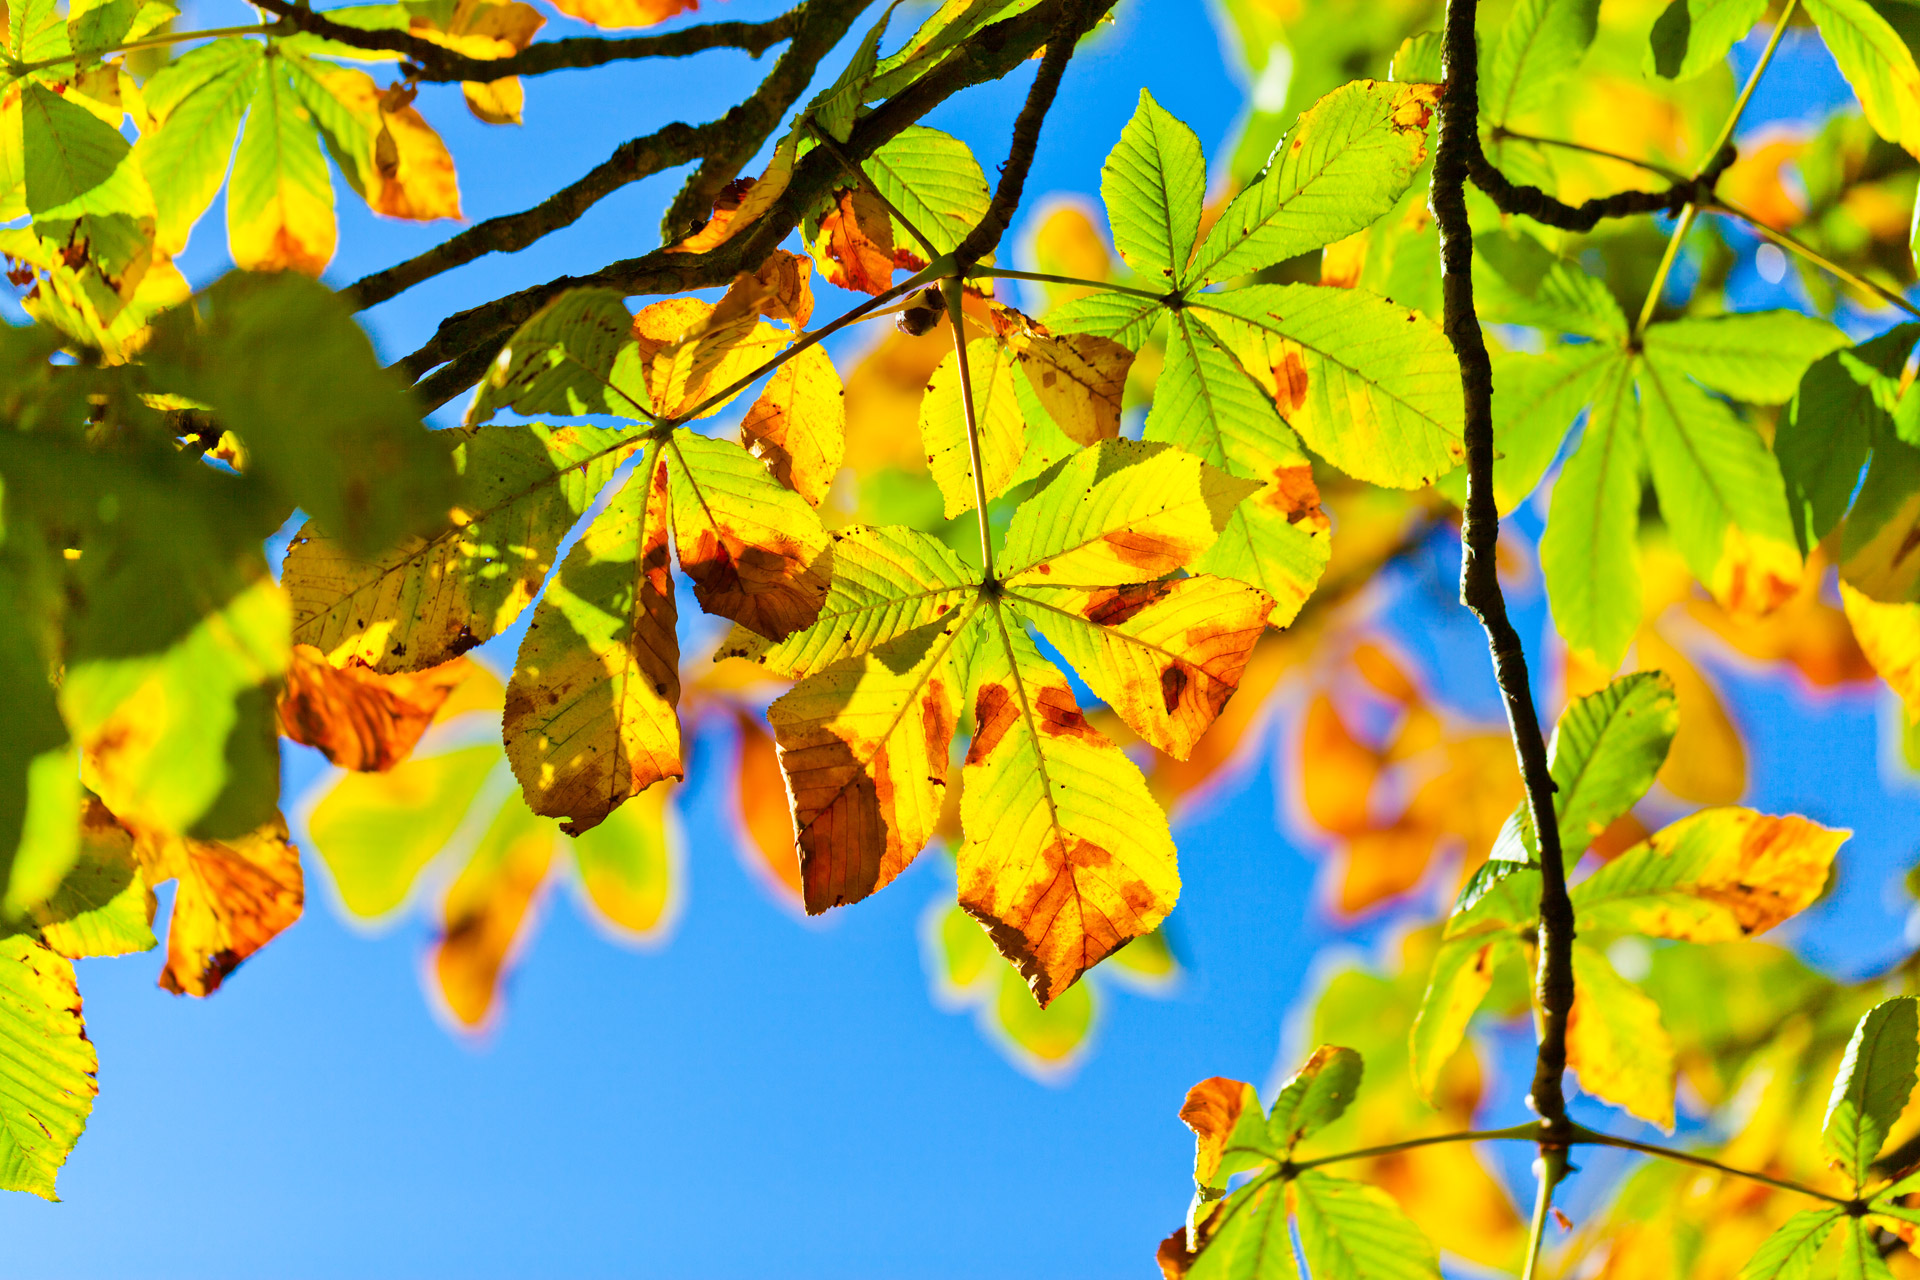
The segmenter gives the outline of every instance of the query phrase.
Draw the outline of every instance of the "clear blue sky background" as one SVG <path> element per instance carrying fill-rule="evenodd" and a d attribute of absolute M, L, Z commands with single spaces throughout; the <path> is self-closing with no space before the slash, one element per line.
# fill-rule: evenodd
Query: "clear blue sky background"
<path fill-rule="evenodd" d="M 1092 1057 L 1065 1087 L 1040 1084 L 1011 1068 L 966 1019 L 930 1003 L 917 926 L 927 902 L 950 890 L 941 859 L 927 858 L 874 900 L 810 926 L 772 903 L 735 860 L 724 781 L 708 769 L 688 805 L 688 904 L 670 946 L 651 954 L 613 948 L 558 897 L 517 975 L 504 1028 L 478 1051 L 449 1037 L 429 1016 L 418 986 L 426 933 L 416 919 L 368 938 L 335 917 L 323 867 L 309 859 L 309 914 L 205 1002 L 175 999 L 154 988 L 155 956 L 83 962 L 81 983 L 101 1062 L 99 1104 L 61 1183 L 65 1204 L 0 1198 L 8 1272 L 44 1277 L 621 1276 L 1148 1277 L 1154 1245 L 1184 1212 L 1192 1141 L 1175 1116 L 1186 1087 L 1213 1073 L 1267 1081 L 1318 949 L 1341 936 L 1316 907 L 1316 861 L 1284 836 L 1270 749 L 1177 829 L 1185 885 L 1175 923 L 1188 975 L 1172 999 L 1112 998 Z M 1795 928 L 1809 957 L 1853 973 L 1898 952 L 1906 907 L 1896 887 L 1920 826 L 1912 792 L 1884 792 L 1875 696 L 1851 694 L 1809 706 L 1783 684 L 1752 680 L 1723 665 L 1751 743 L 1754 805 L 1857 826 L 1839 894 Z M 454 148 L 470 218 L 517 210 L 583 172 L 625 139 L 744 92 L 762 69 L 734 54 L 530 81 L 526 128 L 492 131 L 468 119 L 454 88 L 427 89 L 421 104 Z M 1103 157 L 1145 84 L 1212 147 L 1226 137 L 1241 99 L 1199 3 L 1124 4 L 1118 28 L 1070 70 L 1028 190 L 1094 192 Z M 650 249 L 676 175 L 632 186 L 536 249 L 450 272 L 370 314 L 388 357 L 417 346 L 441 315 L 519 286 Z M 1453 551 L 1440 544 L 1412 571 L 1397 628 L 1464 709 L 1494 712 L 1483 647 L 1452 598 Z M 342 189 L 342 252 L 329 278 L 340 284 L 440 240 L 448 229 L 376 222 Z M 966 138 L 993 172 L 1028 76 L 939 109 L 928 122 Z M 1820 58 L 1789 58 L 1758 118 L 1832 101 L 1835 77 Z M 199 282 L 223 268 L 220 209 L 197 234 L 188 265 Z M 237 7 L 208 4 L 189 14 L 197 24 L 246 20 Z M 761 16 L 771 4 L 710 5 L 701 19 Z M 1364 951 L 1389 927 L 1379 920 L 1343 935 Z M 290 789 L 313 777 L 311 758 L 289 757 Z M 1537 598 L 1522 610 L 1529 636 L 1545 625 Z"/>

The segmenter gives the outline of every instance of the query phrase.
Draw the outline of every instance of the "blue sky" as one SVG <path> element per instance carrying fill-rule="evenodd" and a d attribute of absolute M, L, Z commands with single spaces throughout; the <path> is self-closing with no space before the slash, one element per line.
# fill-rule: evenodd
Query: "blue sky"
<path fill-rule="evenodd" d="M 415 920 L 369 937 L 335 917 L 321 865 L 309 860 L 310 912 L 204 1003 L 156 990 L 156 956 L 83 962 L 80 979 L 101 1061 L 101 1096 L 53 1206 L 19 1195 L 0 1200 L 11 1270 L 46 1277 L 327 1276 L 1098 1277 L 1152 1274 L 1152 1248 L 1185 1210 L 1192 1141 L 1175 1116 L 1186 1087 L 1209 1074 L 1267 1081 L 1318 948 L 1340 937 L 1365 950 L 1389 927 L 1379 920 L 1341 935 L 1318 911 L 1316 859 L 1287 840 L 1272 752 L 1266 751 L 1178 828 L 1184 886 L 1176 926 L 1188 975 L 1171 999 L 1111 998 L 1092 1058 L 1062 1087 L 1014 1071 L 971 1024 L 931 1003 L 917 937 L 921 912 L 951 885 L 942 859 L 927 857 L 875 899 L 811 925 L 771 902 L 735 859 L 724 778 L 706 769 L 686 805 L 688 901 L 670 945 L 654 953 L 617 949 L 556 897 L 513 984 L 505 1025 L 480 1049 L 450 1038 L 428 1014 L 418 980 L 427 934 Z M 1811 959 L 1853 973 L 1897 952 L 1906 910 L 1896 890 L 1920 816 L 1912 791 L 1883 789 L 1878 698 L 1859 693 L 1808 704 L 1786 686 L 1723 666 L 1751 745 L 1754 806 L 1858 826 L 1840 892 L 1795 929 Z M 526 128 L 491 130 L 468 119 L 454 88 L 426 89 L 421 105 L 455 150 L 470 218 L 519 209 L 599 162 L 620 141 L 747 90 L 765 66 L 728 53 L 529 81 Z M 1028 190 L 1094 192 L 1100 163 L 1144 84 L 1213 147 L 1226 137 L 1241 100 L 1202 6 L 1165 0 L 1124 5 L 1119 25 L 1071 68 Z M 369 313 L 378 343 L 389 358 L 413 349 L 443 314 L 534 282 L 647 250 L 678 174 L 631 186 L 535 249 L 450 272 Z M 1493 711 L 1484 649 L 1468 617 L 1450 604 L 1453 550 L 1440 544 L 1394 624 L 1460 706 Z M 342 284 L 438 241 L 449 229 L 377 222 L 342 190 L 342 252 L 328 279 Z M 1024 73 L 937 110 L 927 122 L 967 138 L 993 173 L 1027 78 Z M 1831 69 L 1798 58 L 1764 114 L 1792 112 L 1832 86 Z M 187 263 L 197 283 L 222 269 L 219 209 L 198 232 Z M 703 9 L 701 19 L 761 17 L 771 4 L 731 3 Z M 246 20 L 240 6 L 203 4 L 189 16 L 206 25 Z M 1546 625 L 1537 595 L 1519 615 L 1530 639 Z M 290 785 L 311 778 L 311 761 L 290 756 Z"/>

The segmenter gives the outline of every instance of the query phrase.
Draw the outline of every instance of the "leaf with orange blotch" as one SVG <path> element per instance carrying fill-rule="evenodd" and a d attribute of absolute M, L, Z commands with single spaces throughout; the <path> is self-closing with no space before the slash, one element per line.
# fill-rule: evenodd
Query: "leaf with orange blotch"
<path fill-rule="evenodd" d="M 1713 601 L 1691 598 L 1684 603 L 1689 618 L 1708 627 L 1724 643 L 1745 656 L 1761 662 L 1790 664 L 1808 683 L 1821 688 L 1873 680 L 1877 668 L 1871 652 L 1863 652 L 1867 642 L 1859 636 L 1852 602 L 1843 611 L 1824 600 L 1821 590 L 1831 564 L 1818 548 L 1808 556 L 1807 569 L 1794 598 L 1766 617 L 1756 618 L 1733 615 Z M 1852 588 L 1843 580 L 1840 590 L 1845 603 Z M 1853 595 L 1864 605 L 1865 596 Z"/>
<path fill-rule="evenodd" d="M 741 177 L 728 184 L 716 200 L 710 216 L 701 227 L 665 249 L 671 253 L 704 253 L 716 248 L 755 223 L 784 193 L 790 182 L 797 152 L 797 128 L 779 143 L 765 170 L 757 177 Z"/>
<path fill-rule="evenodd" d="M 1873 600 L 1843 581 L 1840 586 L 1845 616 L 1859 645 L 1874 668 L 1908 708 L 1910 718 L 1920 707 L 1920 605 L 1900 603 L 1890 604 Z"/>
<path fill-rule="evenodd" d="M 748 450 L 765 462 L 776 480 L 800 494 L 812 506 L 820 505 L 841 467 L 846 441 L 845 393 L 833 364 L 821 346 L 808 347 L 781 367 L 740 424 L 741 440 Z"/>
<path fill-rule="evenodd" d="M 295 741 L 317 748 L 335 765 L 356 771 L 384 771 L 407 757 L 452 691 L 466 680 L 473 667 L 462 657 L 417 674 L 380 675 L 352 658 L 339 668 L 329 663 L 317 648 L 305 644 L 293 647 L 286 685 L 279 699 L 280 732 Z"/>
<path fill-rule="evenodd" d="M 805 237 L 808 250 L 826 281 L 845 289 L 879 295 L 891 287 L 896 253 L 890 214 L 871 190 L 865 187 L 839 191 L 830 210 L 811 223 Z"/>
<path fill-rule="evenodd" d="M 1199 1187 L 1224 1188 L 1227 1177 L 1275 1159 L 1276 1153 L 1269 1148 L 1267 1117 L 1253 1085 L 1222 1077 L 1212 1077 L 1189 1088 L 1178 1116 L 1196 1136 L 1194 1180 Z"/>
<path fill-rule="evenodd" d="M 1301 650 L 1297 644 L 1263 642 L 1256 646 L 1240 678 L 1237 695 L 1216 718 L 1213 726 L 1183 762 L 1166 756 L 1155 761 L 1148 778 L 1156 797 L 1171 810 L 1196 796 L 1231 762 L 1242 756 L 1259 726 L 1268 723 L 1268 697 L 1284 674 L 1298 661 Z"/>
<path fill-rule="evenodd" d="M 1810 906 L 1825 889 L 1835 855 L 1851 832 L 1826 828 L 1798 816 L 1776 817 L 1741 808 L 1717 808 L 1701 811 L 1668 826 L 1641 845 L 1619 856 L 1573 887 L 1571 897 L 1582 929 L 1614 929 L 1697 942 L 1733 942 L 1766 931 Z"/>
<path fill-rule="evenodd" d="M 366 72 L 316 61 L 298 60 L 294 84 L 341 163 L 343 174 L 376 214 L 417 221 L 462 217 L 454 163 L 443 141 L 401 93 L 381 89 Z"/>
<path fill-rule="evenodd" d="M 330 178 L 316 125 L 295 87 L 302 81 L 291 57 L 270 59 L 254 93 L 235 157 L 226 195 L 229 251 L 236 266 L 247 270 L 298 270 L 317 278 L 333 257 L 337 239 Z"/>
<path fill-rule="evenodd" d="M 505 704 L 502 735 L 513 768 L 534 813 L 566 819 L 561 829 L 574 836 L 595 826 L 627 799 L 664 779 L 684 777 L 677 707 L 680 690 L 675 611 L 668 542 L 668 475 L 655 447 L 564 560 L 536 610 L 517 657 Z"/>
<path fill-rule="evenodd" d="M 803 888 L 793 824 L 786 800 L 786 786 L 774 740 L 756 718 L 737 710 L 735 720 L 739 746 L 734 776 L 739 832 L 739 852 L 751 871 L 783 901 L 801 904 Z"/>
<path fill-rule="evenodd" d="M 290 843 L 284 819 L 277 818 L 248 835 L 226 840 L 195 840 L 136 828 L 135 855 L 149 887 L 171 879 L 177 881 L 167 941 L 168 959 L 158 982 L 175 994 L 208 995 L 220 987 L 227 975 L 301 916 L 304 891 L 298 850 Z"/>
<path fill-rule="evenodd" d="M 466 1029 L 480 1028 L 497 1005 L 500 975 L 509 963 L 557 849 L 558 837 L 551 823 L 535 815 L 517 796 L 510 796 L 476 847 L 471 860 L 449 889 L 443 907 L 443 932 L 434 950 L 433 971 L 448 1009 Z"/>
<path fill-rule="evenodd" d="M 1575 994 L 1567 1025 L 1567 1066 L 1578 1073 L 1581 1089 L 1669 1132 L 1674 1122 L 1675 1053 L 1672 1039 L 1662 1024 L 1658 1005 L 1635 985 L 1620 976 L 1603 952 L 1583 941 L 1575 941 L 1572 954 Z"/>
<path fill-rule="evenodd" d="M 1206 548 L 1245 487 L 1177 449 L 1108 440 L 1071 457 L 1011 519 L 1000 555 L 1007 575 L 985 590 L 977 574 L 933 539 L 896 530 L 866 531 L 839 558 L 853 581 L 824 607 L 820 623 L 777 647 L 722 645 L 806 679 L 769 709 L 795 805 L 810 910 L 869 894 L 915 855 L 938 823 L 949 744 L 963 708 L 972 704 L 975 732 L 963 774 L 960 898 L 1046 1004 L 1115 947 L 1154 928 L 1170 909 L 1178 887 L 1172 845 L 1137 767 L 1081 714 L 1063 675 L 1039 656 L 1023 622 L 1057 635 L 1060 615 L 1040 595 L 1054 585 L 1112 593 L 1163 577 Z M 1183 734 L 1205 726 L 1218 703 L 1156 675 L 1157 704 L 1116 707 L 1138 731 L 1166 734 L 1177 713 Z M 1212 680 L 1242 668 L 1260 629 L 1254 625 L 1198 656 L 1180 651 L 1186 637 L 1162 637 L 1163 667 L 1182 672 L 1197 656 Z M 1216 590 L 1203 576 L 1188 591 Z"/>
<path fill-rule="evenodd" d="M 1354 837 L 1373 826 L 1371 810 L 1372 789 L 1382 773 L 1383 761 L 1379 753 L 1359 740 L 1348 727 L 1332 699 L 1323 692 L 1310 701 L 1303 720 L 1299 750 L 1300 788 L 1308 813 L 1316 824 L 1333 835 Z"/>
<path fill-rule="evenodd" d="M 699 407 L 709 399 L 764 363 L 792 339 L 792 334 L 761 321 L 759 306 L 773 290 L 754 275 L 742 273 L 717 305 L 690 298 L 675 298 L 647 306 L 633 317 L 632 331 L 640 367 L 646 370 L 646 389 L 651 410 L 658 417 L 678 420 L 695 413 L 702 418 L 721 411 L 732 397 Z"/>
<path fill-rule="evenodd" d="M 679 14 L 697 7 L 698 0 L 550 0 L 554 7 L 574 18 L 602 29 L 621 29 L 653 26 Z"/>

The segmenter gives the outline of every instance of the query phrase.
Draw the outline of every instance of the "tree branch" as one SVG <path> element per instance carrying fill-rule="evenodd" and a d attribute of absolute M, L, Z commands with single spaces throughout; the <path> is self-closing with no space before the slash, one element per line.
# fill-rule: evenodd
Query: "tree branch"
<path fill-rule="evenodd" d="M 728 283 L 738 272 L 764 261 L 798 224 L 803 214 L 830 196 L 842 176 L 837 159 L 818 149 L 800 161 L 784 194 L 751 228 L 710 252 L 695 254 L 655 251 L 584 275 L 562 277 L 449 316 L 426 345 L 396 364 L 415 379 L 436 366 L 460 356 L 475 378 L 514 330 L 550 299 L 574 287 L 613 287 L 628 295 L 681 292 Z M 1002 78 L 1049 38 L 1065 0 L 1044 0 L 1029 10 L 981 30 L 946 57 L 937 67 L 859 120 L 844 148 L 849 155 L 861 160 L 947 98 L 968 87 Z M 436 374 L 429 399 L 438 394 L 440 403 L 462 389 Z M 1092 19 L 1104 13 L 1115 0 L 1091 0 Z"/>
<path fill-rule="evenodd" d="M 1431 190 L 1432 207 L 1441 238 L 1444 328 L 1461 365 L 1468 496 L 1462 526 L 1463 559 L 1460 597 L 1485 629 L 1538 841 L 1541 870 L 1536 997 L 1539 1008 L 1539 1043 L 1529 1104 L 1543 1122 L 1540 1140 L 1544 1182 L 1555 1184 L 1563 1173 L 1569 1127 L 1563 1093 L 1567 1024 L 1574 996 L 1571 957 L 1576 924 L 1568 893 L 1546 746 L 1532 698 L 1523 645 L 1508 616 L 1495 562 L 1499 517 L 1493 494 L 1493 368 L 1476 315 L 1472 276 L 1473 249 L 1464 188 L 1479 155 L 1475 0 L 1448 0 L 1443 40 L 1446 72 Z"/>
<path fill-rule="evenodd" d="M 1627 191 L 1588 200 L 1577 206 L 1567 205 L 1537 187 L 1511 182 L 1484 154 L 1476 131 L 1465 146 L 1467 171 L 1472 180 L 1503 212 L 1527 216 L 1546 225 L 1575 232 L 1587 232 L 1604 219 L 1655 213 L 1678 214 L 1684 207 L 1712 201 L 1715 184 L 1738 154 L 1730 144 L 1722 145 L 1709 164 L 1693 179 L 1676 182 L 1664 192 Z"/>
<path fill-rule="evenodd" d="M 426 82 L 491 81 L 512 76 L 537 75 L 564 69 L 588 69 L 614 62 L 655 57 L 683 57 L 718 48 L 738 48 L 757 58 L 773 45 L 792 36 L 800 15 L 794 10 L 762 23 L 724 22 L 691 26 L 672 32 L 634 37 L 578 37 L 538 43 L 504 59 L 477 59 L 438 43 L 399 29 L 369 29 L 342 23 L 292 0 L 257 0 L 256 7 L 277 15 L 295 29 L 359 49 L 399 53 L 407 59 L 405 69 L 410 78 Z"/>

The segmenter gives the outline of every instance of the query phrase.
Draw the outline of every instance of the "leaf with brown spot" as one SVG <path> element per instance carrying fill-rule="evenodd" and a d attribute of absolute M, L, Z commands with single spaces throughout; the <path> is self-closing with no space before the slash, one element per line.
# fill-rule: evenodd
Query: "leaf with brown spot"
<path fill-rule="evenodd" d="M 1741 808 L 1716 808 L 1695 813 L 1659 831 L 1645 843 L 1611 861 L 1573 888 L 1571 895 L 1582 929 L 1615 929 L 1698 942 L 1733 942 L 1766 931 L 1810 906 L 1824 889 L 1837 851 L 1851 832 L 1826 828 L 1798 816 L 1776 817 Z"/>
<path fill-rule="evenodd" d="M 1274 1159 L 1274 1153 L 1268 1150 L 1266 1116 L 1253 1085 L 1222 1077 L 1213 1077 L 1191 1086 L 1179 1111 L 1180 1120 L 1196 1135 L 1194 1179 L 1197 1186 L 1222 1188 L 1229 1176 Z"/>
<path fill-rule="evenodd" d="M 718 247 L 755 223 L 776 203 L 789 185 L 797 153 L 797 129 L 782 139 L 764 171 L 757 177 L 742 177 L 729 184 L 717 198 L 710 217 L 703 225 L 664 251 L 671 253 L 704 253 Z"/>
<path fill-rule="evenodd" d="M 455 688 L 467 679 L 473 664 L 461 658 L 417 674 L 380 675 L 353 659 L 335 668 L 313 645 L 294 646 L 287 681 L 279 700 L 279 728 L 285 736 L 321 751 L 334 765 L 356 771 L 384 771 L 406 758 Z"/>
<path fill-rule="evenodd" d="M 717 305 L 690 298 L 674 298 L 648 306 L 633 316 L 632 330 L 641 369 L 645 369 L 650 407 L 661 417 L 676 419 L 692 413 L 713 395 L 764 364 L 792 339 L 792 334 L 760 320 L 762 302 L 778 303 L 767 284 L 751 274 L 742 274 Z M 730 396 L 699 410 L 699 418 L 715 414 L 732 401 Z"/>
<path fill-rule="evenodd" d="M 829 211 L 820 216 L 806 236 L 807 249 L 826 280 L 842 288 L 878 296 L 891 287 L 895 256 L 891 216 L 872 191 L 865 187 L 838 192 Z"/>
<path fill-rule="evenodd" d="M 780 368 L 740 424 L 741 440 L 751 452 L 765 462 L 775 479 L 817 507 L 826 495 L 840 469 L 845 449 L 846 417 L 843 386 L 823 347 L 815 346 L 807 348 Z"/>
<path fill-rule="evenodd" d="M 680 691 L 676 618 L 668 543 L 668 482 L 655 448 L 572 549 L 542 599 L 521 646 L 506 697 L 503 731 L 508 756 L 534 813 L 567 819 L 562 828 L 574 836 L 596 825 L 625 800 L 664 779 L 684 777 L 677 707 Z"/>
<path fill-rule="evenodd" d="M 1134 351 L 1107 337 L 1081 333 L 1055 335 L 1044 326 L 1009 307 L 995 305 L 993 315 L 996 329 L 1041 406 L 1072 442 L 1083 446 L 1118 437 L 1123 398 Z"/>
<path fill-rule="evenodd" d="M 301 916 L 304 894 L 298 850 L 290 842 L 284 820 L 278 817 L 253 833 L 229 840 L 197 840 L 136 829 L 135 855 L 149 887 L 173 878 L 177 882 L 167 940 L 167 961 L 158 982 L 173 993 L 205 996 L 220 988 L 227 975 Z"/>
<path fill-rule="evenodd" d="M 1030 431 L 1016 391 L 1015 354 L 1006 344 L 991 338 L 976 338 L 967 343 L 968 369 L 979 441 L 984 488 L 988 500 L 1000 496 L 1020 478 Z M 952 518 L 975 508 L 971 452 L 957 354 L 950 351 L 932 375 L 919 408 L 919 428 L 928 467 L 943 496 L 945 516 Z"/>

